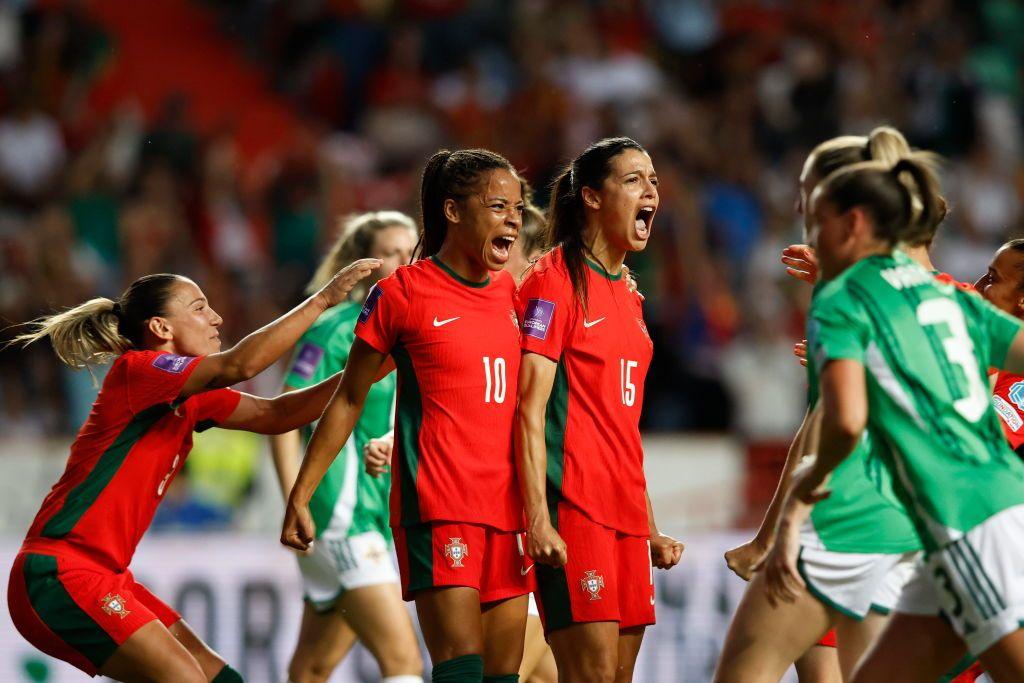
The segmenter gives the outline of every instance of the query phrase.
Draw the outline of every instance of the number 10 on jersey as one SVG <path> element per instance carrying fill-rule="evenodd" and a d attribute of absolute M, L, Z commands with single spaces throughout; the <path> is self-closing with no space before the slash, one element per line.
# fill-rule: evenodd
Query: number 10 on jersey
<path fill-rule="evenodd" d="M 504 402 L 506 394 L 506 363 L 504 358 L 499 357 L 492 359 L 489 357 L 483 357 L 483 362 L 485 373 L 486 384 L 485 393 L 485 403 L 496 403 L 500 404 Z"/>
<path fill-rule="evenodd" d="M 623 405 L 631 407 L 635 404 L 636 394 L 636 387 L 632 380 L 631 375 L 632 368 L 638 368 L 638 363 L 632 360 L 620 359 L 620 388 L 622 401 Z"/>

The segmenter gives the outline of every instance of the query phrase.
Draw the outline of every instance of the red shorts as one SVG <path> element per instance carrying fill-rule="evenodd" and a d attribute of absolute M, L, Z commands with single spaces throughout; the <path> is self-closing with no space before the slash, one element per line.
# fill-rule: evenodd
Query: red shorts
<path fill-rule="evenodd" d="M 837 642 L 836 635 L 834 630 L 830 630 L 815 644 L 819 646 L 837 648 Z"/>
<path fill-rule="evenodd" d="M 44 653 L 72 664 L 91 676 L 95 676 L 117 648 L 142 626 L 158 618 L 167 627 L 181 620 L 180 615 L 135 581 L 130 571 L 114 573 L 79 560 L 22 551 L 15 559 L 8 586 L 8 603 L 13 623 L 24 638 Z"/>
<path fill-rule="evenodd" d="M 951 683 L 973 683 L 978 678 L 984 674 L 985 672 L 980 663 L 976 661 L 966 670 L 951 680 Z"/>
<path fill-rule="evenodd" d="M 478 589 L 482 604 L 529 594 L 535 586 L 531 570 L 533 565 L 524 552 L 521 532 L 502 531 L 488 526 L 469 523 L 435 521 L 412 526 L 394 528 L 394 539 L 399 565 L 403 597 L 407 601 L 413 600 L 417 591 L 431 588 L 463 586 Z"/>
<path fill-rule="evenodd" d="M 579 623 L 605 621 L 616 621 L 621 629 L 655 624 L 655 598 L 649 539 L 645 536 L 627 535 L 594 522 L 573 505 L 560 501 L 552 522 L 567 546 L 568 562 L 562 569 L 537 564 L 537 601 L 546 634 Z"/>

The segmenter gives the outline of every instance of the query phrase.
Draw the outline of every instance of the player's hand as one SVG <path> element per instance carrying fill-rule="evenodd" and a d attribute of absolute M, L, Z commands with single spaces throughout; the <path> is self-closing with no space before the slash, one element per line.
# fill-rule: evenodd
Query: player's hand
<path fill-rule="evenodd" d="M 781 602 L 793 603 L 802 591 L 806 590 L 806 586 L 798 571 L 797 564 L 799 552 L 799 527 L 782 525 L 771 549 L 757 570 L 763 570 L 765 577 L 765 589 L 769 603 L 773 608 Z"/>
<path fill-rule="evenodd" d="M 377 477 L 389 470 L 391 463 L 394 442 L 392 434 L 384 437 L 372 439 L 364 446 L 364 463 L 365 471 L 372 476 Z"/>
<path fill-rule="evenodd" d="M 309 509 L 308 504 L 300 505 L 290 497 L 285 507 L 285 515 L 280 539 L 282 544 L 291 548 L 304 552 L 309 551 L 312 547 L 315 533 L 315 529 Z"/>
<path fill-rule="evenodd" d="M 332 307 L 345 300 L 356 284 L 367 276 L 373 271 L 380 267 L 383 262 L 379 259 L 372 259 L 368 258 L 355 261 L 338 272 L 318 293 L 323 301 L 326 308 Z"/>
<path fill-rule="evenodd" d="M 818 277 L 818 262 L 814 250 L 810 246 L 802 244 L 795 244 L 787 247 L 782 251 L 781 262 L 787 266 L 786 271 L 790 276 L 811 284 L 816 284 Z"/>
<path fill-rule="evenodd" d="M 682 554 L 685 548 L 684 544 L 669 536 L 657 532 L 649 537 L 652 566 L 662 569 L 669 569 L 679 563 Z"/>
<path fill-rule="evenodd" d="M 623 264 L 622 269 L 626 279 L 626 283 L 629 291 L 636 294 L 643 301 L 645 298 L 638 288 L 638 284 L 636 278 L 625 264 Z"/>
<path fill-rule="evenodd" d="M 545 521 L 534 525 L 527 533 L 527 552 L 534 562 L 555 567 L 563 567 L 567 562 L 567 550 L 565 542 L 549 522 Z"/>
<path fill-rule="evenodd" d="M 794 344 L 794 355 L 798 358 L 801 365 L 805 367 L 808 365 L 807 354 L 807 340 L 805 339 Z"/>
<path fill-rule="evenodd" d="M 724 555 L 728 568 L 739 577 L 745 581 L 749 581 L 758 565 L 763 561 L 769 550 L 769 546 L 756 538 L 728 551 Z"/>

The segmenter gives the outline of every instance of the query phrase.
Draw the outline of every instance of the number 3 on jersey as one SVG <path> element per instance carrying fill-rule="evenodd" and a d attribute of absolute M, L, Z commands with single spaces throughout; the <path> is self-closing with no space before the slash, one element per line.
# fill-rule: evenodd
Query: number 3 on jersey
<path fill-rule="evenodd" d="M 636 387 L 631 378 L 631 373 L 632 369 L 638 367 L 637 361 L 620 359 L 620 384 L 621 396 L 623 405 L 630 407 L 635 404 L 636 394 Z"/>
<path fill-rule="evenodd" d="M 942 340 L 943 348 L 949 363 L 960 367 L 966 377 L 967 383 L 966 391 L 967 395 L 954 401 L 953 406 L 968 422 L 977 422 L 985 413 L 990 401 L 988 389 L 982 382 L 975 353 L 974 345 L 968 332 L 962 310 L 954 301 L 942 298 L 925 300 L 918 307 L 916 313 L 919 322 L 922 326 L 945 324 L 951 335 Z"/>
<path fill-rule="evenodd" d="M 485 397 L 485 403 L 496 403 L 500 404 L 504 402 L 506 393 L 506 363 L 504 358 L 499 357 L 492 359 L 489 357 L 483 357 L 483 362 L 485 373 L 486 382 Z"/>

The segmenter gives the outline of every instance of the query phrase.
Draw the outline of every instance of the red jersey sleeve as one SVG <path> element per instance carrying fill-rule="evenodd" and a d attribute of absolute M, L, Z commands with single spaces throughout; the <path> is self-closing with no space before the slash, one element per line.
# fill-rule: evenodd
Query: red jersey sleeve
<path fill-rule="evenodd" d="M 1012 449 L 1017 450 L 1024 444 L 1024 376 L 1017 376 L 1000 373 L 996 385 L 992 401 L 996 412 L 999 416 L 1002 424 L 1004 433 Z"/>
<path fill-rule="evenodd" d="M 409 302 L 402 283 L 396 273 L 376 283 L 368 294 L 358 318 L 355 330 L 356 336 L 367 343 L 380 353 L 388 354 L 396 343 L 409 306 Z"/>
<path fill-rule="evenodd" d="M 575 321 L 577 308 L 575 297 L 570 282 L 551 270 L 532 272 L 521 286 L 517 295 L 517 311 L 521 321 L 521 346 L 523 350 L 540 354 L 556 362 L 560 359 Z"/>
<path fill-rule="evenodd" d="M 173 402 L 179 395 L 184 385 L 201 360 L 201 356 L 182 356 L 164 352 L 146 351 L 133 351 L 126 354 L 126 387 L 128 408 L 135 414 L 154 405 Z"/>
<path fill-rule="evenodd" d="M 223 388 L 199 393 L 191 398 L 197 403 L 196 414 L 195 431 L 201 432 L 220 424 L 228 418 L 237 407 L 241 399 L 241 393 L 231 389 Z"/>

